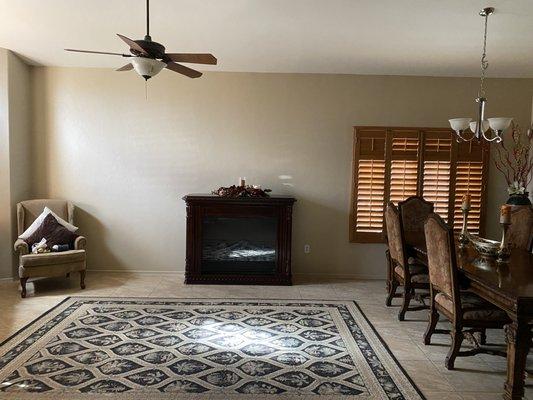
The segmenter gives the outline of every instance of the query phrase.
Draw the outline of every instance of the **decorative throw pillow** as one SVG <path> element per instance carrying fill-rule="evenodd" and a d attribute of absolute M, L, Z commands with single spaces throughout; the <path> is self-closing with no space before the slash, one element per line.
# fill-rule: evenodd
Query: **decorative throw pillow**
<path fill-rule="evenodd" d="M 61 218 L 47 207 L 45 207 L 44 210 L 34 221 L 19 237 L 21 239 L 25 241 L 37 231 L 37 230 L 42 224 L 44 220 L 48 214 L 52 214 L 56 218 L 57 222 L 58 222 L 71 232 L 76 232 L 79 228 L 69 223 Z"/>
<path fill-rule="evenodd" d="M 43 211 L 33 222 L 18 238 L 27 241 L 28 238 L 33 235 L 42 224 L 45 218 L 49 213 L 50 212 Z"/>
<path fill-rule="evenodd" d="M 77 231 L 79 228 L 71 224 L 60 217 L 55 213 L 47 207 L 45 207 L 43 212 L 47 212 L 53 215 L 59 223 L 71 232 L 73 233 Z"/>
<path fill-rule="evenodd" d="M 78 235 L 71 232 L 61 224 L 58 221 L 51 213 L 48 213 L 44 219 L 43 223 L 41 225 L 26 241 L 31 248 L 34 243 L 39 243 L 44 238 L 46 241 L 47 248 L 50 249 L 55 245 L 61 245 L 68 244 L 69 249 L 73 249 L 75 240 Z"/>

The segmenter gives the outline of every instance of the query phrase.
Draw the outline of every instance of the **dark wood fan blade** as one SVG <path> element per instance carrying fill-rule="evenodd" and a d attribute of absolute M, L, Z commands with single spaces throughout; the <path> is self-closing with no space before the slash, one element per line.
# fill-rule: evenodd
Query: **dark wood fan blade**
<path fill-rule="evenodd" d="M 95 54 L 114 55 L 118 55 L 124 57 L 132 57 L 132 55 L 125 54 L 119 53 L 110 52 L 94 51 L 87 50 L 69 49 L 64 49 L 64 50 L 72 52 L 88 53 Z"/>
<path fill-rule="evenodd" d="M 184 66 L 173 62 L 168 62 L 166 68 L 178 73 L 185 75 L 191 78 L 197 78 L 203 75 L 202 74 L 201 72 L 200 72 Z"/>
<path fill-rule="evenodd" d="M 118 71 L 128 71 L 132 69 L 133 69 L 133 65 L 131 63 L 127 64 L 115 70 Z"/>
<path fill-rule="evenodd" d="M 216 65 L 218 60 L 212 54 L 198 53 L 168 53 L 164 55 L 171 60 L 177 62 L 182 62 L 199 64 L 203 64 Z"/>
<path fill-rule="evenodd" d="M 133 40 L 128 38 L 127 37 L 120 34 L 117 34 L 117 36 L 123 40 L 126 44 L 128 44 L 131 49 L 135 50 L 144 55 L 148 55 L 147 51 L 144 49 L 137 43 Z"/>

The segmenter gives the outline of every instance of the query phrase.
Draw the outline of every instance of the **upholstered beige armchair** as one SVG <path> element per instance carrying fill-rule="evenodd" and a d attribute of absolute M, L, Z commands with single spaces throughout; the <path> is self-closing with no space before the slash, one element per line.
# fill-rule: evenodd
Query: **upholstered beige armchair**
<path fill-rule="evenodd" d="M 56 252 L 35 254 L 31 253 L 28 245 L 23 239 L 17 239 L 14 245 L 14 249 L 19 255 L 19 276 L 22 290 L 21 296 L 26 298 L 26 284 L 28 279 L 34 277 L 44 277 L 68 275 L 72 272 L 80 272 L 80 285 L 83 290 L 85 286 L 86 260 L 85 245 L 86 247 L 86 239 L 79 235 L 74 242 L 74 250 L 70 250 L 62 252 Z M 21 202 L 17 204 L 17 216 L 18 236 L 23 233 L 43 211 L 46 206 L 63 219 L 73 224 L 74 209 L 74 205 L 68 201 L 49 199 L 35 199 Z"/>

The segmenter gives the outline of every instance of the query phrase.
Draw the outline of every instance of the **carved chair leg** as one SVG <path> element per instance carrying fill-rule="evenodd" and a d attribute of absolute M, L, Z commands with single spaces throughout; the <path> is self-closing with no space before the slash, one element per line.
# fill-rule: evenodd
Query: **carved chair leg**
<path fill-rule="evenodd" d="M 399 312 L 398 317 L 399 321 L 404 321 L 405 319 L 405 314 L 407 311 L 409 307 L 411 298 L 411 288 L 409 287 L 404 286 L 403 301 L 402 306 Z"/>
<path fill-rule="evenodd" d="M 396 291 L 399 285 L 398 286 L 398 282 L 394 281 L 394 280 L 389 283 L 389 290 L 388 295 L 386 301 L 386 306 L 390 307 L 392 303 L 392 299 L 395 297 Z"/>
<path fill-rule="evenodd" d="M 460 350 L 462 342 L 464 338 L 464 335 L 460 327 L 453 327 L 451 334 L 452 336 L 452 343 L 448 353 L 445 360 L 445 365 L 448 370 L 453 370 L 454 366 L 455 360 Z"/>
<path fill-rule="evenodd" d="M 429 345 L 431 341 L 431 338 L 434 332 L 439 319 L 439 315 L 435 307 L 434 306 L 434 300 L 432 297 L 428 325 L 426 331 L 424 335 L 424 343 L 425 345 Z"/>
<path fill-rule="evenodd" d="M 20 278 L 21 290 L 21 297 L 24 298 L 25 298 L 27 293 L 26 289 L 26 285 L 28 278 Z"/>
<path fill-rule="evenodd" d="M 85 289 L 85 281 L 86 271 L 84 270 L 82 271 L 80 271 L 80 285 L 81 289 Z"/>

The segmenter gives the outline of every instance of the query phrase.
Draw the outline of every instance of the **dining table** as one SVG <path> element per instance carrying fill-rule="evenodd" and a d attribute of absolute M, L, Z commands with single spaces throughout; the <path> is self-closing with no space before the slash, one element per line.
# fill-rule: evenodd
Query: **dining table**
<path fill-rule="evenodd" d="M 505 337 L 507 348 L 507 377 L 504 386 L 503 399 L 508 400 L 518 400 L 523 398 L 526 372 L 526 361 L 532 339 L 531 326 L 533 322 L 533 254 L 525 250 L 515 248 L 511 250 L 510 257 L 505 261 L 498 261 L 495 257 L 483 256 L 474 249 L 471 243 L 461 248 L 456 236 L 456 254 L 457 264 L 462 280 L 467 289 L 493 304 L 506 312 L 510 318 L 512 322 L 505 327 Z M 424 238 L 415 234 L 411 235 L 407 234 L 404 238 L 407 250 L 413 256 L 423 262 L 427 262 L 427 252 Z"/>

